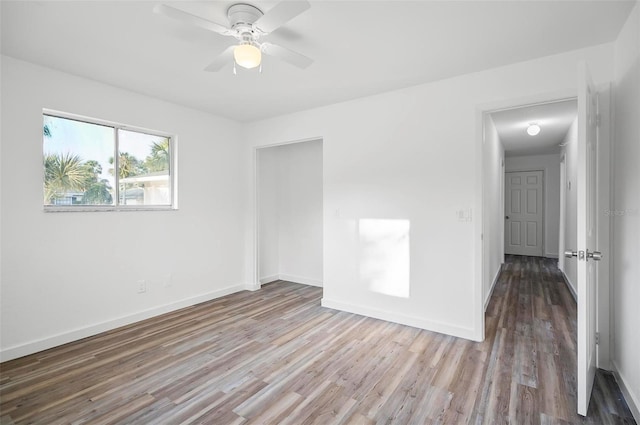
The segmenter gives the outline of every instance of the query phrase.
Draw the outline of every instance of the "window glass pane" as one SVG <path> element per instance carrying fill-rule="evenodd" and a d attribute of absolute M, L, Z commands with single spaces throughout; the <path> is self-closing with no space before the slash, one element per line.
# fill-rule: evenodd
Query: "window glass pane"
<path fill-rule="evenodd" d="M 169 138 L 132 131 L 124 130 L 118 130 L 119 162 L 119 204 L 124 205 L 171 205 L 170 180 L 170 157 Z"/>
<path fill-rule="evenodd" d="M 44 199 L 44 205 L 113 205 L 115 200 L 113 168 L 114 142 L 114 128 L 58 117 L 44 115 L 43 130 Z"/>

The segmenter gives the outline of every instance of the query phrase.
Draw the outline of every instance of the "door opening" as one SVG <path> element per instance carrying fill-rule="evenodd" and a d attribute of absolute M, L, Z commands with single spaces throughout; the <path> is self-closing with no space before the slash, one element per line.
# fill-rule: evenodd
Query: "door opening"
<path fill-rule="evenodd" d="M 577 110 L 577 100 L 573 98 L 522 106 L 491 112 L 491 116 L 505 153 L 505 210 L 504 219 L 505 253 L 509 254 L 559 258 L 560 235 L 560 162 L 567 136 L 572 126 L 576 126 Z M 537 132 L 530 131 L 535 125 Z"/>
<path fill-rule="evenodd" d="M 579 72 L 577 98 L 575 91 L 568 96 L 557 96 L 558 100 L 547 102 L 541 97 L 529 103 L 526 108 L 502 102 L 483 109 L 478 113 L 479 121 L 484 126 L 480 135 L 485 136 L 493 131 L 496 135 L 494 143 L 498 143 L 505 153 L 506 172 L 544 170 L 544 193 L 545 217 L 549 217 L 551 189 L 557 190 L 557 211 L 552 213 L 558 226 L 555 232 L 550 228 L 553 221 L 545 220 L 543 256 L 552 257 L 570 254 L 558 262 L 567 283 L 577 299 L 577 353 L 576 386 L 577 412 L 583 415 L 587 413 L 595 367 L 607 368 L 609 355 L 609 313 L 608 225 L 609 221 L 605 214 L 609 205 L 610 130 L 608 119 L 610 96 L 608 86 L 595 87 L 589 80 L 586 65 L 582 64 Z M 534 151 L 541 145 L 524 144 L 516 155 L 511 152 L 505 137 L 495 128 L 500 126 L 500 115 L 538 106 L 557 105 L 570 102 L 574 105 L 573 119 L 562 138 L 556 139 L 553 152 Z M 495 160 L 491 161 L 487 152 L 497 150 L 482 136 L 483 163 L 479 175 L 482 181 L 481 202 L 482 211 L 481 242 L 494 236 L 489 225 L 492 218 L 486 214 L 491 209 L 484 204 L 488 201 L 487 193 L 497 189 L 497 185 L 487 186 L 488 175 L 497 168 Z M 526 137 L 526 128 L 532 124 L 538 125 L 542 135 L 548 123 L 534 122 L 530 116 L 527 121 L 510 127 L 509 131 L 520 131 L 523 139 L 530 142 L 534 136 Z M 542 168 L 529 162 L 554 154 L 558 164 Z M 477 258 L 486 255 L 486 241 L 477 245 L 480 249 Z M 553 179 L 548 170 L 557 170 L 557 183 L 549 184 Z M 486 278 L 487 274 L 481 268 L 476 274 L 481 279 Z M 554 233 L 558 239 L 549 243 L 549 237 Z M 557 250 L 551 253 L 554 244 Z"/>
<path fill-rule="evenodd" d="M 565 253 L 559 249 L 564 246 L 580 245 L 580 233 L 586 231 L 579 214 L 580 206 L 586 196 L 579 197 L 578 186 L 584 189 L 587 172 L 581 171 L 585 169 L 584 138 L 586 123 L 595 122 L 593 117 L 578 116 L 578 99 L 565 97 L 561 100 L 533 103 L 523 106 L 507 106 L 484 110 L 483 126 L 494 126 L 497 142 L 503 150 L 505 158 L 505 224 L 513 206 L 518 211 L 527 210 L 526 201 L 520 198 L 527 196 L 537 206 L 543 205 L 543 245 L 542 256 L 556 258 Z M 578 259 L 564 259 L 561 265 L 571 289 L 576 289 L 578 306 L 577 359 L 577 412 L 586 414 L 593 374 L 594 354 L 591 336 L 595 335 L 597 301 L 586 292 L 583 278 L 578 278 L 585 265 L 576 264 Z M 510 249 L 509 245 L 521 245 L 529 237 L 521 231 L 524 224 L 520 223 L 505 226 L 505 249 L 502 254 Z M 537 188 L 522 187 L 522 177 L 530 177 L 533 171 L 538 171 L 542 180 L 542 204 L 538 202 Z M 483 184 L 487 183 L 488 167 L 495 167 L 495 161 L 487 161 L 487 142 L 483 139 Z M 527 128 L 533 125 L 539 126 L 540 130 L 537 135 L 528 135 Z M 564 120 L 564 128 L 553 136 L 554 124 Z M 486 194 L 498 187 L 483 187 L 483 203 L 487 202 Z M 492 218 L 483 216 L 483 232 L 488 228 L 487 224 Z M 519 251 L 519 255 L 540 255 L 540 250 L 535 253 Z M 581 94 L 581 109 L 585 109 L 585 95 Z M 555 110 L 555 115 L 546 117 L 541 113 Z M 517 183 L 521 186 L 514 192 L 513 183 Z M 596 274 L 591 263 L 591 277 Z M 511 137 L 514 132 L 519 132 L 519 137 Z M 593 187 L 597 184 L 592 180 L 589 186 Z M 483 212 L 491 209 L 483 205 Z M 592 222 L 591 230 L 598 226 Z M 519 183 L 517 178 L 513 181 L 510 177 L 519 177 Z M 491 133 L 485 128 L 484 134 Z M 537 227 L 532 224 L 530 231 Z M 517 236 L 509 235 L 510 230 Z M 588 253 L 585 249 L 585 260 Z"/>
<path fill-rule="evenodd" d="M 321 138 L 307 141 L 257 148 L 255 153 L 256 199 L 256 287 L 280 280 L 321 287 L 323 283 L 323 147 Z"/>

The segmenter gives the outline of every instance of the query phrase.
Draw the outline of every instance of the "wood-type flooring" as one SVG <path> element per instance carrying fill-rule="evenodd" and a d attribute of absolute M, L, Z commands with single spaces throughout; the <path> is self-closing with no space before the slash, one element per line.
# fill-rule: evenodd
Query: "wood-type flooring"
<path fill-rule="evenodd" d="M 576 305 L 552 260 L 509 255 L 486 312 L 486 340 L 480 343 L 320 307 L 322 289 L 280 281 L 265 286 L 259 291 L 234 294 L 11 361 L 0 364 L 0 424 L 296 424 L 625 424 L 635 423 L 611 374 L 599 370 L 587 418 L 576 415 Z"/>

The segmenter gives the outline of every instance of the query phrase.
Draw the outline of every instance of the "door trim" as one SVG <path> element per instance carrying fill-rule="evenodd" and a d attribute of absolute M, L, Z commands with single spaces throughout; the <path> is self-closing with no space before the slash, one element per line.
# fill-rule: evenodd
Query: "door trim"
<path fill-rule="evenodd" d="M 561 153 L 560 164 L 560 212 L 559 223 L 558 254 L 558 267 L 562 273 L 566 283 L 568 284 L 564 273 L 565 267 L 565 258 L 563 254 L 565 250 L 566 242 L 565 243 L 566 231 L 567 184 L 567 175 L 566 153 Z M 573 289 L 571 289 L 574 298 L 577 302 L 577 295 L 573 293 Z"/>
<path fill-rule="evenodd" d="M 597 367 L 607 370 L 614 370 L 611 355 L 611 340 L 612 336 L 610 315 L 611 311 L 611 290 L 612 274 L 611 261 L 613 255 L 611 240 L 611 233 L 612 222 L 611 217 L 605 213 L 613 208 L 613 191 L 611 187 L 613 169 L 612 165 L 611 120 L 612 111 L 611 98 L 612 94 L 611 83 L 601 85 L 596 85 L 599 97 L 599 110 L 600 120 L 598 128 L 597 170 L 598 176 L 598 218 L 597 239 L 601 252 L 607 253 L 600 262 L 598 266 L 597 323 L 600 339 L 597 349 Z"/>

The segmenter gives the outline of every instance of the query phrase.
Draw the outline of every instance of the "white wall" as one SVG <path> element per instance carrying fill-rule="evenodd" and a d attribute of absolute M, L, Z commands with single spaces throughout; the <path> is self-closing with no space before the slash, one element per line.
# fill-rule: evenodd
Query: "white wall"
<path fill-rule="evenodd" d="M 484 163 L 484 205 L 485 223 L 487 227 L 483 230 L 484 260 L 483 297 L 485 309 L 488 305 L 493 288 L 497 280 L 504 258 L 504 179 L 505 165 L 504 148 L 501 142 L 496 128 L 491 116 L 486 114 L 485 121 Z"/>
<path fill-rule="evenodd" d="M 227 120 L 99 83 L 2 56 L 2 119 L 1 140 L 2 206 L 1 347 L 3 360 L 33 352 L 179 307 L 191 304 L 244 288 L 244 241 L 240 236 L 244 230 L 244 190 L 246 186 L 238 124 Z M 42 203 L 42 107 L 173 133 L 178 136 L 180 209 L 176 211 L 44 213 Z M 147 280 L 147 293 L 136 294 L 138 279 Z"/>
<path fill-rule="evenodd" d="M 565 170 L 566 176 L 565 197 L 566 206 L 564 232 L 564 250 L 577 250 L 577 193 L 576 189 L 577 173 L 577 149 L 578 123 L 576 117 L 562 143 L 564 145 L 561 153 L 565 158 Z M 574 294 L 577 294 L 577 259 L 565 259 L 563 271 L 571 287 Z"/>
<path fill-rule="evenodd" d="M 302 143 L 291 144 L 279 147 L 281 151 L 279 173 L 279 236 L 279 265 L 280 277 L 285 280 L 321 286 L 323 274 L 323 224 L 322 142 L 318 140 Z"/>
<path fill-rule="evenodd" d="M 638 309 L 640 298 L 640 131 L 638 125 L 640 114 L 640 2 L 635 7 L 615 44 L 614 117 L 613 177 L 614 181 L 614 214 L 612 214 L 613 228 L 613 306 L 613 365 L 628 403 L 634 412 L 636 420 L 640 422 L 640 317 Z"/>
<path fill-rule="evenodd" d="M 501 100 L 517 100 L 548 94 L 550 98 L 576 92 L 578 60 L 588 60 L 596 81 L 610 81 L 612 74 L 612 45 L 603 45 L 508 66 L 253 123 L 246 126 L 244 133 L 249 153 L 253 146 L 323 137 L 324 156 L 324 305 L 468 338 L 482 339 L 482 276 L 478 273 L 476 244 L 480 241 L 481 229 L 472 221 L 458 221 L 459 210 L 472 210 L 472 220 L 482 220 L 480 201 L 482 151 L 478 137 L 482 127 L 477 112 L 480 105 Z M 371 290 L 361 278 L 359 222 L 364 219 L 408 220 L 410 225 L 410 296 L 406 298 L 389 296 Z M 252 240 L 250 227 L 247 240 Z"/>
<path fill-rule="evenodd" d="M 323 186 L 322 177 L 322 140 L 317 140 L 258 149 L 259 203 L 259 218 L 261 225 L 259 234 L 260 246 L 260 281 L 263 283 L 279 279 L 318 286 L 322 286 L 322 255 Z"/>
<path fill-rule="evenodd" d="M 554 258 L 558 258 L 559 235 L 560 199 L 560 154 L 553 154 L 551 155 L 536 155 L 511 157 L 507 156 L 506 161 L 506 172 L 519 171 L 540 170 L 544 171 L 544 242 L 543 252 L 545 257 Z"/>
<path fill-rule="evenodd" d="M 261 283 L 267 283 L 279 279 L 279 237 L 280 233 L 278 211 L 279 186 L 278 181 L 279 171 L 278 148 L 257 149 L 256 155 L 257 161 L 256 166 L 258 189 L 257 193 L 258 201 L 258 217 L 259 267 L 259 279 Z"/>

